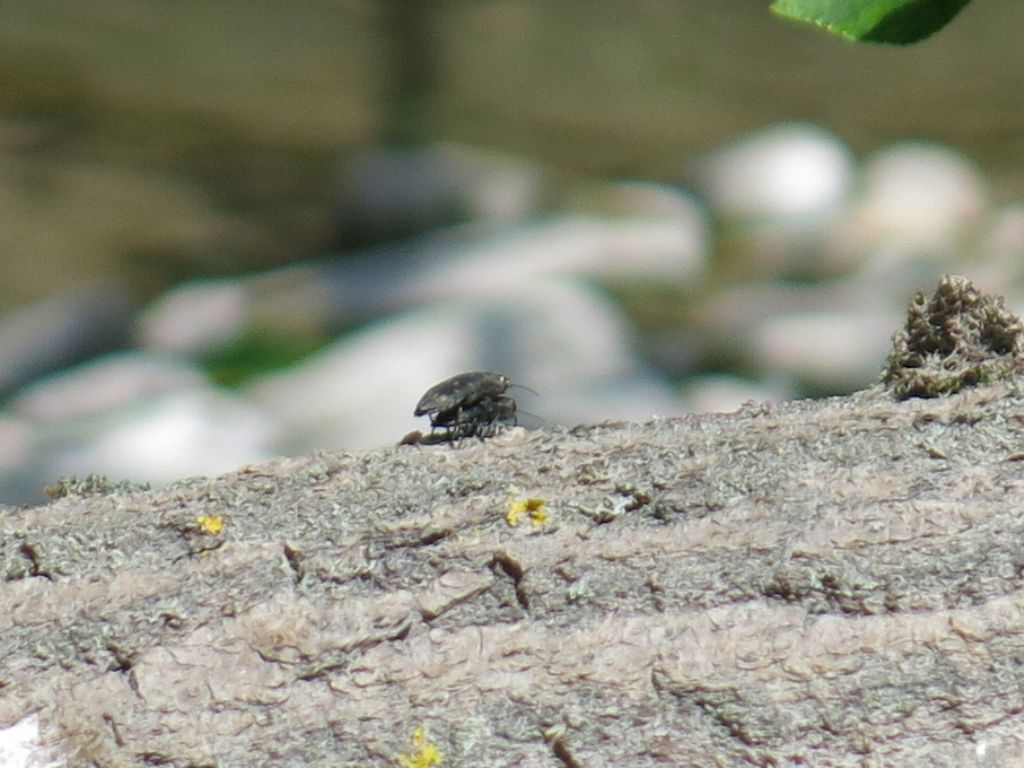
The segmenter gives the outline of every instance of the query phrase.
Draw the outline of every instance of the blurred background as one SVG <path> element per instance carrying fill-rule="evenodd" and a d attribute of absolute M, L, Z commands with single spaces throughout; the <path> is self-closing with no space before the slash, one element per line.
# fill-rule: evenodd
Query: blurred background
<path fill-rule="evenodd" d="M 277 455 L 386 446 L 417 426 L 412 407 L 429 385 L 462 370 L 498 369 L 538 392 L 517 391 L 526 427 L 735 409 L 742 402 L 847 393 L 875 381 L 912 292 L 933 290 L 943 272 L 960 273 L 1024 311 L 1024 47 L 1024 4 L 1017 0 L 975 2 L 937 36 L 908 49 L 856 45 L 772 16 L 768 0 L 642 0 L 632 3 L 519 0 L 182 0 L 90 1 L 33 0 L 0 8 L 0 503 L 37 503 L 57 477 L 103 473 L 114 479 L 162 484 L 190 475 L 219 473 Z"/>

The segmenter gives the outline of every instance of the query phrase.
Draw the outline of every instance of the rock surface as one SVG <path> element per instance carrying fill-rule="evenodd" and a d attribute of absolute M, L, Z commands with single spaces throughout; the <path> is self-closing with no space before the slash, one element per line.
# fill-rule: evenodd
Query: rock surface
<path fill-rule="evenodd" d="M 217 479 L 188 481 L 159 492 L 133 492 L 84 483 L 46 507 L 0 510 L 0 728 L 38 713 L 43 740 L 67 765 L 394 766 L 421 725 L 447 765 L 592 766 L 717 765 L 1012 765 L 1024 749 L 1024 514 L 1024 391 L 1013 381 L 941 398 L 898 402 L 878 388 L 845 398 L 750 406 L 736 413 L 530 432 L 516 428 L 484 442 L 317 455 L 253 466 Z M 512 527 L 509 512 L 538 513 Z"/>

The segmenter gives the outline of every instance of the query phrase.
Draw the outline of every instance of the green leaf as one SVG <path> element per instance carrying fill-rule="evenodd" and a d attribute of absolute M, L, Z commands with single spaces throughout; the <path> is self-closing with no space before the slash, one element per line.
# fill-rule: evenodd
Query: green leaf
<path fill-rule="evenodd" d="M 820 26 L 835 34 L 854 40 L 905 45 L 924 39 L 946 25 L 971 0 L 775 0 L 771 6 L 772 10 L 782 16 Z"/>

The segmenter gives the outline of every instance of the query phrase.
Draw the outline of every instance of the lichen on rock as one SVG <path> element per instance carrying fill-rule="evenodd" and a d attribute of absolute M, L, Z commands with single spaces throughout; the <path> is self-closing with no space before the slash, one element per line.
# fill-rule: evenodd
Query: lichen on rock
<path fill-rule="evenodd" d="M 910 300 L 905 327 L 894 334 L 892 351 L 882 378 L 898 400 L 916 397 L 928 398 L 958 392 L 968 387 L 1011 378 L 1018 370 L 1022 359 L 1024 322 L 1004 307 L 1002 297 L 981 294 L 965 277 L 944 274 L 935 293 L 930 298 L 920 291 Z"/>

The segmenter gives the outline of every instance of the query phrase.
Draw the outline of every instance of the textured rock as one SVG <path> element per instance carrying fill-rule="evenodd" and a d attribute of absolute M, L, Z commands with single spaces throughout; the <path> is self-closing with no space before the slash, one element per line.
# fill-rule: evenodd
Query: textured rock
<path fill-rule="evenodd" d="M 0 728 L 38 712 L 43 739 L 74 765 L 394 765 L 421 724 L 448 765 L 1011 765 L 1024 748 L 1024 593 L 1021 589 L 1024 488 L 1021 478 L 1024 397 L 1014 381 L 946 397 L 898 402 L 879 389 L 825 401 L 751 406 L 733 414 L 533 432 L 514 429 L 486 442 L 320 455 L 250 467 L 218 479 L 189 481 L 163 491 L 65 497 L 46 507 L 0 511 Z M 511 503 L 528 498 L 539 515 L 512 528 Z"/>

